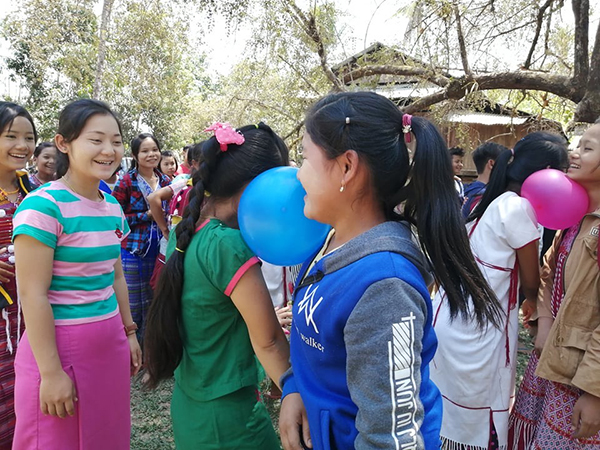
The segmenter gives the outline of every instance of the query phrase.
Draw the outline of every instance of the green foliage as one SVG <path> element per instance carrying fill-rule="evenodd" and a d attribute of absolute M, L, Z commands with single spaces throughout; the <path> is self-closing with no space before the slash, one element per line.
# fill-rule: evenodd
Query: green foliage
<path fill-rule="evenodd" d="M 150 130 L 157 136 L 165 148 L 180 148 L 190 137 L 180 132 L 179 123 L 190 114 L 190 99 L 201 91 L 210 89 L 210 82 L 203 69 L 203 55 L 195 52 L 190 45 L 186 5 L 182 2 L 167 2 L 155 0 L 117 0 L 113 8 L 112 19 L 108 26 L 107 50 L 101 100 L 108 102 L 122 117 L 126 142 L 142 131 Z M 77 98 L 91 96 L 95 75 L 98 46 L 99 20 L 93 9 L 97 2 L 93 0 L 24 0 L 21 10 L 5 19 L 2 33 L 12 46 L 12 53 L 5 64 L 23 84 L 28 94 L 22 103 L 34 114 L 42 139 L 49 139 L 54 135 L 58 114 L 65 104 Z"/>
<path fill-rule="evenodd" d="M 55 0 L 29 0 L 24 2 L 20 11 L 7 17 L 3 23 L 2 32 L 13 48 L 13 55 L 6 60 L 6 67 L 22 80 L 28 94 L 25 104 L 35 115 L 41 139 L 50 139 L 54 134 L 57 113 L 64 103 L 77 97 L 90 95 L 93 83 L 95 50 L 97 43 L 97 19 L 92 9 L 95 1 Z"/>

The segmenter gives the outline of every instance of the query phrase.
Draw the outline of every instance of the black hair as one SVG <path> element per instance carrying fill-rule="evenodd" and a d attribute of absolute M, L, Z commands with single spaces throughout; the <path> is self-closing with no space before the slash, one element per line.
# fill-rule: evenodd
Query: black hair
<path fill-rule="evenodd" d="M 445 141 L 435 126 L 425 118 L 413 116 L 411 127 L 416 140 L 416 150 L 411 164 L 403 130 L 403 114 L 394 103 L 382 96 L 371 92 L 345 92 L 329 95 L 318 101 L 308 113 L 305 122 L 307 132 L 313 142 L 324 150 L 326 157 L 333 159 L 350 149 L 354 150 L 369 169 L 375 194 L 387 219 L 395 221 L 405 220 L 416 226 L 419 242 L 424 253 L 430 259 L 436 278 L 445 289 L 452 318 L 460 312 L 463 318 L 474 318 L 483 329 L 489 322 L 499 327 L 501 307 L 495 295 L 485 280 L 473 257 L 460 211 L 457 206 L 452 167 Z M 401 215 L 396 212 L 396 207 L 404 202 L 404 210 Z M 468 303 L 471 296 L 473 308 Z"/>
<path fill-rule="evenodd" d="M 52 147 L 56 148 L 56 144 L 53 142 L 46 141 L 41 143 L 36 147 L 34 151 L 33 156 L 37 158 L 41 153 L 44 149 Z"/>
<path fill-rule="evenodd" d="M 139 153 L 140 149 L 141 143 L 148 138 L 152 139 L 156 145 L 160 153 L 161 147 L 159 142 L 157 138 L 153 134 L 149 133 L 141 133 L 131 141 L 130 146 L 133 158 L 132 157 L 131 163 L 130 170 L 137 168 L 137 157 Z"/>
<path fill-rule="evenodd" d="M 175 155 L 173 151 L 167 150 L 163 150 L 165 151 L 161 151 L 161 158 L 158 165 L 158 169 L 162 174 L 161 163 L 163 158 L 167 157 L 171 157 L 174 159 L 175 163 L 175 170 L 177 170 L 179 166 L 179 164 Z"/>
<path fill-rule="evenodd" d="M 496 159 L 486 189 L 480 202 L 468 217 L 468 221 L 476 220 L 481 218 L 488 206 L 499 196 L 508 190 L 513 190 L 519 194 L 520 187 L 527 177 L 535 172 L 548 168 L 563 170 L 567 169 L 568 163 L 567 141 L 561 135 L 545 132 L 535 132 L 525 136 L 515 145 L 513 150 L 504 150 Z"/>
<path fill-rule="evenodd" d="M 183 147 L 182 151 L 186 156 L 186 161 L 189 167 L 191 167 L 192 161 L 192 160 L 190 157 L 190 150 L 192 150 L 192 148 L 197 146 L 199 144 L 188 144 Z"/>
<path fill-rule="evenodd" d="M 199 165 L 203 162 L 202 150 L 202 146 L 208 141 L 202 141 L 195 144 L 191 144 L 185 147 L 188 147 L 187 156 L 187 162 L 190 170 L 193 170 L 193 161 L 196 161 Z"/>
<path fill-rule="evenodd" d="M 478 174 L 482 174 L 485 169 L 486 164 L 491 160 L 495 161 L 496 159 L 502 151 L 509 150 L 504 146 L 494 142 L 485 142 L 477 147 L 472 153 L 471 156 L 475 165 Z"/>
<path fill-rule="evenodd" d="M 202 154 L 200 168 L 193 175 L 193 187 L 189 194 L 189 200 L 181 221 L 175 229 L 177 251 L 170 256 L 161 272 L 157 289 L 148 312 L 145 336 L 145 363 L 149 377 L 146 385 L 150 388 L 156 387 L 161 380 L 171 377 L 182 358 L 183 344 L 179 329 L 181 318 L 181 300 L 184 277 L 184 254 L 192 239 L 201 214 L 206 192 L 210 192 L 210 202 L 218 202 L 235 196 L 255 177 L 269 169 L 287 164 L 287 148 L 281 138 L 262 122 L 257 125 L 249 125 L 238 129 L 246 140 L 242 145 L 229 144 L 226 151 L 221 151 L 220 146 L 214 136 L 198 146 Z"/>
<path fill-rule="evenodd" d="M 11 127 L 15 118 L 19 117 L 23 117 L 28 120 L 31 124 L 33 129 L 34 138 L 34 142 L 37 141 L 38 136 L 37 133 L 33 118 L 27 110 L 23 107 L 15 103 L 3 101 L 0 101 L 0 133 L 4 132 L 7 127 Z"/>
<path fill-rule="evenodd" d="M 118 117 L 110 108 L 106 103 L 97 100 L 89 99 L 81 99 L 68 104 L 62 111 L 59 118 L 57 133 L 63 137 L 66 143 L 71 142 L 78 138 L 89 119 L 96 115 L 109 115 L 114 118 L 118 126 L 120 135 L 123 135 L 121 123 Z M 57 151 L 56 165 L 57 169 L 56 174 L 57 179 L 65 175 L 69 167 L 69 162 L 68 155 L 60 151 Z"/>
<path fill-rule="evenodd" d="M 463 148 L 457 146 L 450 148 L 448 151 L 451 156 L 456 156 L 463 157 L 465 156 L 465 152 Z"/>

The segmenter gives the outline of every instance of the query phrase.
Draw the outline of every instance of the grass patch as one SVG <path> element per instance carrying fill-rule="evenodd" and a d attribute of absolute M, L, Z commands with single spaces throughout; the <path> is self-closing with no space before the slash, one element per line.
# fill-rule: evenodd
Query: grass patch
<path fill-rule="evenodd" d="M 132 429 L 131 450 L 175 450 L 170 413 L 170 404 L 173 386 L 173 379 L 163 382 L 158 389 L 151 391 L 142 390 L 140 381 L 137 376 L 132 382 L 131 390 L 132 416 Z M 529 353 L 533 347 L 533 340 L 528 331 L 521 326 L 519 333 L 516 376 L 517 387 L 520 385 L 529 359 Z M 269 398 L 266 394 L 270 389 L 270 381 L 264 381 L 261 385 L 261 391 L 263 395 L 263 400 L 270 414 L 275 430 L 279 434 L 278 424 L 280 405 L 280 400 Z"/>

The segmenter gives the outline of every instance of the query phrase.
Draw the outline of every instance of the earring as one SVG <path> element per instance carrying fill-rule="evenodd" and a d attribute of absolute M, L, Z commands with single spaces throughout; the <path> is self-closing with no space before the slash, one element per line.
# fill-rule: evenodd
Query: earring
<path fill-rule="evenodd" d="M 339 191 L 340 191 L 340 193 L 344 192 L 345 186 L 346 185 L 342 184 Z"/>

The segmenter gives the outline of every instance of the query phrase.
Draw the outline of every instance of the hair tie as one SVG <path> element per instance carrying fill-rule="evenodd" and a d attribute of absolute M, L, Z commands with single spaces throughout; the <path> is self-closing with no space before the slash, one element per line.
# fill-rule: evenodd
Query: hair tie
<path fill-rule="evenodd" d="M 225 123 L 215 122 L 214 124 L 204 130 L 204 132 L 208 132 L 213 131 L 217 142 L 219 142 L 221 151 L 223 152 L 227 151 L 229 144 L 233 144 L 240 145 L 244 143 L 245 139 L 243 135 L 238 131 L 232 128 L 229 123 Z"/>
<path fill-rule="evenodd" d="M 402 119 L 402 131 L 404 135 L 405 142 L 407 143 L 411 142 L 412 120 L 412 116 L 409 114 L 403 114 Z"/>
<path fill-rule="evenodd" d="M 181 248 L 175 247 L 175 250 L 181 253 L 183 253 L 186 251 L 179 249 Z"/>

